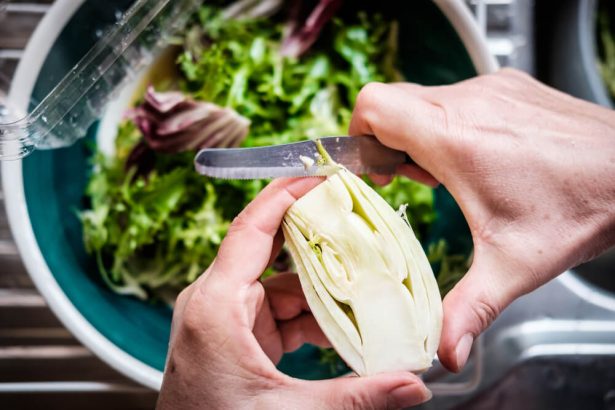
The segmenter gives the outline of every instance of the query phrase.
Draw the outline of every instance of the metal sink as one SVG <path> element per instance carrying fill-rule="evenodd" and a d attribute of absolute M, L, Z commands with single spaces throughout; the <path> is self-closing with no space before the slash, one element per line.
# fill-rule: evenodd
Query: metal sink
<path fill-rule="evenodd" d="M 589 355 L 576 355 L 533 358 L 512 369 L 502 380 L 485 392 L 455 407 L 455 409 L 490 410 L 494 409 L 503 410 L 535 410 L 556 409 L 560 410 L 571 409 L 615 409 L 615 356 Z"/>
<path fill-rule="evenodd" d="M 615 297 L 615 247 L 614 247 L 598 258 L 575 268 L 574 272 L 587 282 L 610 293 Z"/>
<path fill-rule="evenodd" d="M 615 409 L 615 246 L 598 258 L 566 272 L 537 290 L 515 301 L 477 342 L 466 369 L 459 375 L 451 375 L 436 365 L 434 371 L 430 373 L 435 399 L 421 407 L 425 409 Z M 598 0 L 574 0 L 543 2 L 531 0 L 485 0 L 500 7 L 504 4 L 513 27 L 529 40 L 529 54 L 536 56 L 536 61 L 526 58 L 516 59 L 527 64 L 502 64 L 515 66 L 537 75 L 539 79 L 566 92 L 611 107 L 606 95 L 599 99 L 594 92 L 580 92 L 578 88 L 593 80 L 602 87 L 592 58 L 594 23 L 590 19 Z M 487 38 L 498 39 L 498 32 L 491 35 L 487 29 Z M 450 383 L 456 383 L 456 393 L 451 392 Z M 508 33 L 504 37 L 509 39 L 517 37 Z M 527 50 L 520 48 L 521 58 Z"/>
<path fill-rule="evenodd" d="M 474 352 L 467 367 L 461 375 L 440 374 L 436 379 L 435 399 L 421 408 L 428 409 L 552 409 L 615 409 L 615 274 L 615 248 L 599 258 L 564 273 L 537 290 L 517 300 L 501 315 L 480 339 L 481 343 Z M 456 382 L 460 388 L 456 394 L 437 395 L 438 386 Z"/>

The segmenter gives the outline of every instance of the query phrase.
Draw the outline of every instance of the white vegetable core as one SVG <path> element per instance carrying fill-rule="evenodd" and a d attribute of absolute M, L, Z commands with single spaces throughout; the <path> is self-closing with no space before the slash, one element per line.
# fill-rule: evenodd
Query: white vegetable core
<path fill-rule="evenodd" d="M 295 263 L 307 301 L 317 321 L 341 357 L 360 375 L 399 370 L 419 372 L 430 367 L 438 346 L 442 323 L 442 305 L 438 286 L 426 256 L 407 221 L 362 180 L 341 166 L 340 170 L 299 200 L 288 210 L 283 223 L 284 234 Z"/>

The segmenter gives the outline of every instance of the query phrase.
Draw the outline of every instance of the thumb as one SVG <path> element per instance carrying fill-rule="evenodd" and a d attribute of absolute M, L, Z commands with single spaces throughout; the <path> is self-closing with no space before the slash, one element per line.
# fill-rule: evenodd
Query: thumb
<path fill-rule="evenodd" d="M 519 276 L 512 273 L 507 273 L 502 270 L 502 266 L 507 266 L 487 257 L 478 258 L 477 254 L 469 271 L 445 297 L 443 303 L 444 318 L 438 357 L 442 364 L 451 371 L 458 372 L 463 368 L 466 363 L 474 341 L 499 315 L 503 309 L 522 293 L 514 280 Z"/>
<path fill-rule="evenodd" d="M 306 382 L 310 386 L 304 390 L 308 393 L 311 400 L 316 402 L 314 408 L 357 409 L 397 409 L 410 407 L 418 405 L 430 399 L 433 395 L 425 386 L 419 377 L 411 373 L 401 372 L 396 372 L 363 377 L 344 377 L 332 380 Z"/>

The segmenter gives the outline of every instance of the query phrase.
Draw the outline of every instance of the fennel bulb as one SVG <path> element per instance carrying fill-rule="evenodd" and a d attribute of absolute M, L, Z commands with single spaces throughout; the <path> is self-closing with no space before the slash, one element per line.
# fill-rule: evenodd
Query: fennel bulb
<path fill-rule="evenodd" d="M 296 264 L 302 287 L 311 310 L 323 331 L 342 358 L 358 375 L 369 375 L 381 372 L 400 370 L 420 372 L 430 367 L 438 346 L 442 324 L 442 304 L 438 286 L 429 262 L 402 209 L 400 214 L 362 180 L 338 164 L 340 170 L 288 208 L 283 223 L 283 231 L 291 254 Z"/>

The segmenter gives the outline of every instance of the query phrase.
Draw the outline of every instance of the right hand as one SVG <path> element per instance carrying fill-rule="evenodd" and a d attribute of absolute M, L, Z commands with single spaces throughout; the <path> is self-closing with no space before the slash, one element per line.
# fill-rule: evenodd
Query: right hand
<path fill-rule="evenodd" d="M 448 189 L 458 203 L 469 225 L 474 243 L 473 263 L 469 271 L 444 300 L 444 325 L 438 357 L 449 370 L 458 371 L 464 366 L 474 339 L 516 298 L 540 286 L 565 270 L 596 256 L 615 243 L 615 112 L 571 97 L 546 86 L 517 71 L 506 69 L 494 74 L 479 77 L 450 86 L 424 87 L 412 84 L 369 84 L 360 92 L 349 131 L 351 135 L 374 135 L 387 146 L 406 151 L 418 166 L 402 166 L 398 172 L 424 182 L 440 182 Z"/>

